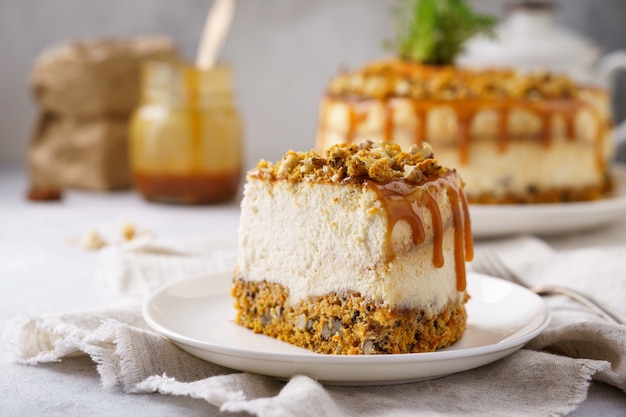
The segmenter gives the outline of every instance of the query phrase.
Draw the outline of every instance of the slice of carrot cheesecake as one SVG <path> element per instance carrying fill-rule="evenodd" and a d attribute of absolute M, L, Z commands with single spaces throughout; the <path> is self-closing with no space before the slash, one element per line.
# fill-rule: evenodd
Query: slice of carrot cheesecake
<path fill-rule="evenodd" d="M 333 146 L 322 156 L 315 152 L 289 152 L 276 164 L 262 161 L 248 173 L 241 208 L 237 264 L 232 290 L 237 312 L 237 323 L 252 330 L 320 353 L 335 354 L 370 354 L 427 352 L 450 345 L 461 338 L 466 328 L 466 262 L 473 255 L 470 222 L 462 180 L 455 170 L 445 168 L 435 160 L 429 147 L 413 147 L 404 153 L 396 144 L 364 142 L 360 144 Z"/>

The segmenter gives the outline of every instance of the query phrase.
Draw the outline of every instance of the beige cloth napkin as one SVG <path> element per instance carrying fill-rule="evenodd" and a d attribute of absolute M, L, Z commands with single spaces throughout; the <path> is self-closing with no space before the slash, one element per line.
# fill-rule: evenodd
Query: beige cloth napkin
<path fill-rule="evenodd" d="M 96 279 L 111 304 L 140 304 L 144 298 L 163 286 L 178 280 L 225 271 L 232 271 L 236 262 L 236 236 L 219 236 L 212 239 L 194 239 L 169 241 L 147 236 L 125 243 L 106 247 L 99 252 L 96 269 Z"/>
<path fill-rule="evenodd" d="M 198 359 L 182 351 L 147 327 L 136 307 L 73 312 L 67 314 L 17 317 L 9 323 L 4 335 L 18 362 L 33 365 L 43 362 L 57 361 L 72 355 L 88 355 L 96 362 L 104 387 L 120 386 L 128 393 L 149 392 L 188 396 L 204 400 L 224 411 L 245 412 L 262 417 L 295 415 L 304 416 L 482 416 L 505 415 L 509 416 L 564 415 L 575 409 L 586 397 L 591 379 L 606 382 L 626 391 L 626 326 L 608 325 L 583 308 L 558 297 L 548 299 L 554 318 L 552 325 L 523 349 L 504 359 L 480 368 L 429 381 L 409 384 L 375 387 L 343 387 L 323 386 L 307 376 L 296 376 L 286 383 L 273 378 L 230 370 Z M 497 242 L 494 246 L 508 263 L 531 280 L 564 280 L 609 301 L 623 300 L 626 296 L 626 247 L 603 250 L 587 249 L 556 253 L 540 241 L 527 238 Z M 167 281 L 183 278 L 191 270 L 195 275 L 201 268 L 227 267 L 228 262 L 214 259 L 233 255 L 227 246 L 217 247 L 223 254 L 217 257 L 209 244 L 197 252 L 151 242 L 142 249 L 114 248 L 118 253 L 102 253 L 100 267 L 118 274 L 99 281 L 113 294 L 129 290 L 127 301 Z M 152 280 L 152 264 L 158 269 L 168 268 L 169 273 Z M 610 294 L 594 289 L 601 281 L 608 291 L 621 294 Z M 198 253 L 212 252 L 198 267 Z M 603 265 L 590 271 L 585 265 Z M 624 310 L 623 302 L 613 305 Z"/>

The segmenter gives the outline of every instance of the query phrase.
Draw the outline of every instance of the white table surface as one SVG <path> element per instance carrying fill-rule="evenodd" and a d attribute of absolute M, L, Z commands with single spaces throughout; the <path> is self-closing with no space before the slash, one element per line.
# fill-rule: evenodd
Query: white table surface
<path fill-rule="evenodd" d="M 98 289 L 94 276 L 96 253 L 77 247 L 71 243 L 95 228 L 105 237 L 117 238 L 124 223 L 130 221 L 141 229 L 149 229 L 162 238 L 190 238 L 215 235 L 220 236 L 236 233 L 239 217 L 238 203 L 195 207 L 153 204 L 144 201 L 132 191 L 108 193 L 66 191 L 60 203 L 34 203 L 26 201 L 27 180 L 20 166 L 0 166 L 0 326 L 3 330 L 7 321 L 18 313 L 52 313 L 105 306 L 105 302 Z M 172 416 L 176 415 L 197 416 L 220 415 L 217 408 L 201 400 L 155 394 L 126 394 L 117 389 L 103 389 L 94 364 L 87 357 L 65 360 L 61 363 L 32 366 L 9 363 L 7 345 L 0 343 L 0 416 Z M 626 416 L 626 393 L 602 383 L 593 383 L 588 399 L 570 416 Z M 626 223 L 626 219 L 597 231 L 547 238 L 548 242 L 558 249 L 597 245 L 626 245 Z"/>

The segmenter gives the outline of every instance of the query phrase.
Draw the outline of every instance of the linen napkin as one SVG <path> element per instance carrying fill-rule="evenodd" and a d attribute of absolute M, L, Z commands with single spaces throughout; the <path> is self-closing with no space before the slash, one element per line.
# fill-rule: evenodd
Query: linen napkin
<path fill-rule="evenodd" d="M 217 236 L 211 239 L 198 239 L 176 240 L 158 239 L 149 235 L 132 241 L 106 247 L 98 254 L 96 270 L 96 279 L 109 303 L 119 305 L 141 303 L 144 298 L 163 286 L 178 280 L 196 276 L 207 275 L 223 271 L 232 271 L 236 261 L 236 236 Z"/>
<path fill-rule="evenodd" d="M 372 387 L 346 387 L 324 386 L 307 376 L 299 375 L 285 383 L 269 377 L 231 370 L 198 359 L 184 352 L 148 328 L 137 307 L 71 312 L 66 314 L 17 317 L 9 323 L 4 335 L 18 362 L 33 365 L 44 362 L 57 361 L 73 355 L 89 355 L 96 363 L 104 387 L 119 386 L 128 393 L 147 392 L 188 396 L 206 401 L 225 412 L 246 412 L 260 417 L 296 415 L 307 416 L 416 416 L 564 415 L 575 409 L 586 397 L 590 381 L 594 379 L 608 383 L 626 391 L 626 326 L 609 325 L 583 307 L 558 297 L 548 297 L 554 319 L 547 330 L 521 350 L 501 360 L 480 368 L 429 381 L 399 385 Z M 496 242 L 492 244 L 508 264 L 532 283 L 567 281 L 568 285 L 587 291 L 623 310 L 622 300 L 626 297 L 626 247 L 555 252 L 538 239 L 524 238 Z M 190 272 L 232 267 L 234 247 L 200 244 L 175 248 L 155 241 L 134 247 L 117 247 L 101 253 L 99 281 L 112 295 L 137 300 L 165 282 L 183 278 Z M 477 256 L 491 245 L 477 245 Z M 597 265 L 592 270 L 585 265 Z"/>

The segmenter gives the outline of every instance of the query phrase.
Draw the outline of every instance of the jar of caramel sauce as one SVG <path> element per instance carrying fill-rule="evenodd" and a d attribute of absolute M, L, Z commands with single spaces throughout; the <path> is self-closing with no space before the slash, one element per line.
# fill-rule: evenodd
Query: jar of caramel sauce
<path fill-rule="evenodd" d="M 142 85 L 141 102 L 131 118 L 129 136 L 132 179 L 135 188 L 146 200 L 166 203 L 201 204 L 224 202 L 230 200 L 236 195 L 242 176 L 242 124 L 235 104 L 231 68 L 227 66 L 218 66 L 208 70 L 202 70 L 185 64 L 166 62 L 147 62 L 142 69 Z"/>

